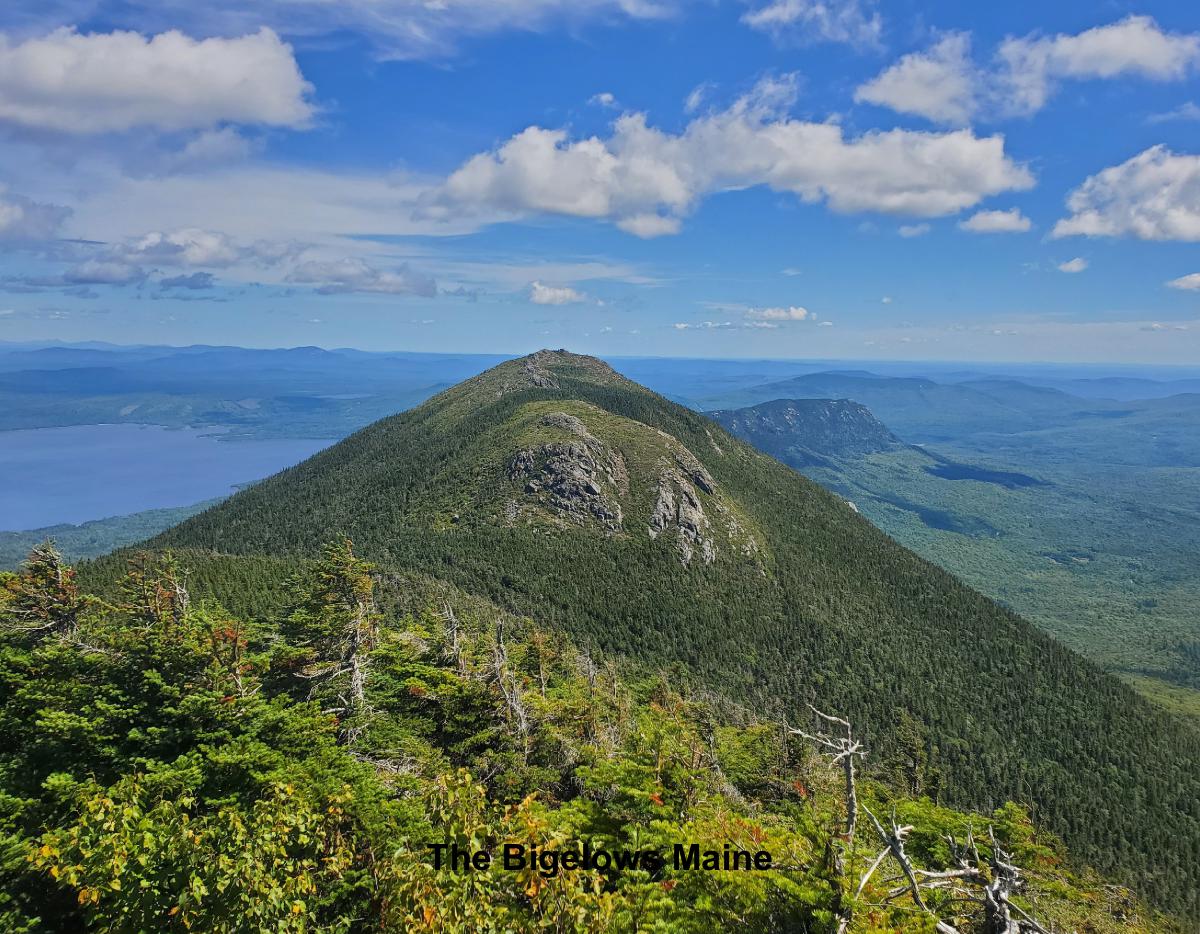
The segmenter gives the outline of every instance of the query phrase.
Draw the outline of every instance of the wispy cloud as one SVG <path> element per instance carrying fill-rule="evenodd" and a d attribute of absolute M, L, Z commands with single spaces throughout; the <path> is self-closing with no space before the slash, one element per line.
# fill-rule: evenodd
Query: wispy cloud
<path fill-rule="evenodd" d="M 883 23 L 871 0 L 772 0 L 744 14 L 742 21 L 753 29 L 767 32 L 777 39 L 790 39 L 801 42 L 834 42 L 866 47 L 878 46 L 882 34 Z"/>
<path fill-rule="evenodd" d="M 1171 280 L 1166 283 L 1168 287 L 1179 290 L 1186 290 L 1193 291 L 1200 290 L 1200 272 L 1185 275 Z"/>

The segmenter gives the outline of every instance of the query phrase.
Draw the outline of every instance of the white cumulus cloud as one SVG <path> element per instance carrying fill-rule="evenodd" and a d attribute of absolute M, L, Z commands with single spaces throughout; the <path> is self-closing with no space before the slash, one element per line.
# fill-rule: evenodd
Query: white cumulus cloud
<path fill-rule="evenodd" d="M 721 322 L 717 321 L 704 321 L 697 323 L 673 323 L 673 328 L 677 330 L 701 330 L 730 329 L 736 327 L 732 322 L 728 321 Z"/>
<path fill-rule="evenodd" d="M 1024 216 L 1018 208 L 1014 208 L 1007 210 L 992 210 L 980 211 L 958 224 L 961 229 L 976 233 L 1016 233 L 1030 231 L 1032 224 L 1030 219 Z"/>
<path fill-rule="evenodd" d="M 212 127 L 222 122 L 296 127 L 308 124 L 314 111 L 307 98 L 311 88 L 301 74 L 290 48 L 270 28 L 236 38 L 194 39 L 175 30 L 148 38 L 136 32 L 84 33 L 62 27 L 50 34 L 17 42 L 0 35 L 0 121 L 38 129 L 78 134 L 124 131 L 139 127 L 175 130 Z"/>
<path fill-rule="evenodd" d="M 194 228 L 185 228 L 168 232 L 151 232 L 115 249 L 115 253 L 125 262 L 144 262 L 160 264 L 199 267 L 228 267 L 242 259 L 244 254 L 226 234 Z"/>
<path fill-rule="evenodd" d="M 1004 79 L 1011 107 L 1018 112 L 1032 113 L 1042 107 L 1059 79 L 1112 78 L 1128 74 L 1159 81 L 1181 80 L 1200 62 L 1200 34 L 1164 33 L 1153 18 L 1146 16 L 1130 16 L 1119 22 L 1090 29 L 1076 35 L 1034 36 L 1011 38 L 1002 43 L 997 54 L 1004 67 Z"/>
<path fill-rule="evenodd" d="M 899 225 L 898 232 L 902 238 L 914 238 L 923 236 L 929 233 L 932 229 L 930 224 L 926 223 L 920 223 L 908 225 Z"/>
<path fill-rule="evenodd" d="M 750 309 L 746 312 L 747 318 L 770 321 L 799 321 L 811 319 L 812 315 L 806 308 L 799 306 L 788 306 L 784 307 L 770 307 Z"/>
<path fill-rule="evenodd" d="M 1066 203 L 1071 214 L 1053 227 L 1052 236 L 1129 236 L 1145 240 L 1200 241 L 1200 155 L 1177 155 L 1161 145 L 1148 149 L 1119 165 L 1107 168 L 1089 178 L 1069 195 Z"/>
<path fill-rule="evenodd" d="M 897 112 L 920 115 L 936 122 L 960 125 L 970 121 L 977 107 L 978 81 L 976 70 L 970 59 L 970 36 L 964 33 L 955 33 L 946 36 L 926 52 L 908 54 L 870 81 L 858 87 L 854 96 L 854 100 L 887 107 Z"/>
<path fill-rule="evenodd" d="M 575 289 L 567 286 L 558 286 L 546 285 L 539 281 L 535 281 L 530 284 L 529 291 L 529 300 L 535 304 L 544 305 L 564 305 L 586 301 L 587 296 Z"/>
<path fill-rule="evenodd" d="M 765 83 L 726 110 L 693 119 L 679 135 L 648 126 L 645 114 L 626 114 L 616 120 L 611 136 L 571 140 L 565 130 L 529 127 L 492 151 L 473 156 L 424 201 L 423 216 L 454 219 L 484 208 L 512 216 L 543 213 L 608 220 L 640 236 L 671 233 L 700 200 L 713 193 L 762 185 L 844 213 L 874 212 L 915 217 L 942 216 L 970 208 L 989 195 L 1032 187 L 1032 174 L 1005 154 L 1003 136 L 978 137 L 969 130 L 926 132 L 905 130 L 873 131 L 848 139 L 840 125 L 794 120 L 782 112 L 794 93 L 794 83 L 779 79 Z"/>
<path fill-rule="evenodd" d="M 682 226 L 680 218 L 651 213 L 644 213 L 618 219 L 615 223 L 620 229 L 644 239 L 679 233 Z"/>
<path fill-rule="evenodd" d="M 1062 80 L 1110 79 L 1129 76 L 1164 82 L 1183 80 L 1200 64 L 1200 33 L 1171 33 L 1163 31 L 1150 16 L 1131 16 L 1123 20 L 1073 34 L 1041 35 L 1037 33 L 1005 39 L 997 48 L 991 62 L 980 63 L 972 58 L 968 33 L 947 34 L 927 50 L 906 55 L 855 91 L 855 99 L 947 124 L 963 125 L 975 118 L 1033 114 L 1043 108 Z M 1187 117 L 1186 105 L 1178 116 Z"/>
<path fill-rule="evenodd" d="M 1081 257 L 1076 257 L 1067 261 L 1058 264 L 1057 268 L 1064 273 L 1079 273 L 1084 271 L 1088 268 L 1088 264 L 1087 260 Z"/>

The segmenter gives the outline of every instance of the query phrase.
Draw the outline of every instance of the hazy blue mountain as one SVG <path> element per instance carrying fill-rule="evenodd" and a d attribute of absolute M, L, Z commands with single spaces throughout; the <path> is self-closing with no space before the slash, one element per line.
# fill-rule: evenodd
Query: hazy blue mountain
<path fill-rule="evenodd" d="M 759 449 L 793 466 L 826 463 L 829 457 L 842 458 L 894 449 L 902 445 L 901 441 L 862 405 L 848 400 L 827 400 L 817 399 L 785 400 L 781 399 L 738 410 L 719 410 L 706 413 L 733 434 L 749 442 Z"/>

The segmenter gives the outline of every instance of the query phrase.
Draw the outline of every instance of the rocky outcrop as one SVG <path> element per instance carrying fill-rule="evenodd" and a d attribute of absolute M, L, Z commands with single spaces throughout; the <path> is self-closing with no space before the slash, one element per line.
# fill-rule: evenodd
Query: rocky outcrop
<path fill-rule="evenodd" d="M 685 447 L 676 447 L 673 452 L 674 459 L 679 468 L 685 473 L 689 480 L 705 492 L 711 494 L 715 492 L 716 484 L 712 477 L 692 452 Z"/>
<path fill-rule="evenodd" d="M 625 533 L 626 510 L 645 508 L 642 503 L 631 503 L 629 467 L 621 450 L 595 436 L 581 417 L 562 411 L 543 413 L 537 421 L 538 433 L 553 439 L 518 450 L 507 464 L 507 478 L 519 485 L 505 505 L 503 515 L 507 524 L 546 521 L 547 516 L 556 524 L 597 524 L 611 534 Z M 738 513 L 719 492 L 713 476 L 690 449 L 665 432 L 654 429 L 661 441 L 654 472 L 635 483 L 639 498 L 648 480 L 651 485 L 647 532 L 652 540 L 666 535 L 684 565 L 715 563 L 722 548 L 730 555 L 754 556 L 760 550 L 754 535 L 739 522 Z"/>
<path fill-rule="evenodd" d="M 524 361 L 524 369 L 526 377 L 531 385 L 538 388 L 550 388 L 555 389 L 559 388 L 558 382 L 547 368 L 543 367 L 541 357 L 546 352 L 540 352 L 529 356 Z"/>
<path fill-rule="evenodd" d="M 519 451 L 508 464 L 509 480 L 523 481 L 523 492 L 561 517 L 577 522 L 596 521 L 609 531 L 616 532 L 623 528 L 623 514 L 618 496 L 628 490 L 628 473 L 621 451 L 611 449 L 589 432 L 581 420 L 574 416 L 559 412 L 544 416 L 541 424 L 566 431 L 575 436 L 575 440 L 551 442 Z M 515 518 L 513 509 L 508 511 L 510 517 Z"/>
<path fill-rule="evenodd" d="M 659 477 L 656 500 L 649 522 L 649 534 L 652 539 L 674 530 L 678 549 L 683 562 L 688 565 L 697 554 L 705 564 L 711 564 L 716 559 L 716 548 L 710 532 L 711 523 L 704 510 L 697 488 L 691 476 L 676 465 L 664 463 Z M 709 485 L 708 492 L 712 492 L 711 478 L 706 475 Z"/>
<path fill-rule="evenodd" d="M 736 513 L 718 492 L 716 481 L 690 450 L 671 438 L 670 460 L 661 461 L 654 506 L 649 521 L 649 535 L 653 539 L 665 534 L 673 534 L 681 560 L 686 565 L 697 559 L 707 565 L 715 561 L 719 553 L 718 540 L 733 553 L 751 557 L 759 553 L 758 541 L 738 520 Z"/>

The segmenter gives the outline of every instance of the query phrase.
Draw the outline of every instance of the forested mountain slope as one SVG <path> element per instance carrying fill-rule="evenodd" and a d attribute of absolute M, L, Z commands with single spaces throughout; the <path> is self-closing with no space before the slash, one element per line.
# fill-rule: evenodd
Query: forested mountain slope
<path fill-rule="evenodd" d="M 810 715 L 800 730 L 684 690 L 669 674 L 620 665 L 449 585 L 420 575 L 385 573 L 356 557 L 349 542 L 333 542 L 312 561 L 290 562 L 270 558 L 134 555 L 89 568 L 102 593 L 88 593 L 50 545 L 36 547 L 17 574 L 0 573 L 0 923 L 4 932 L 205 932 L 209 934 L 413 934 L 708 932 L 863 934 L 939 931 L 949 934 L 1033 934 L 1044 930 L 1167 934 L 1177 928 L 1121 888 L 1068 864 L 1061 844 L 1010 803 L 986 814 L 957 812 L 914 794 L 925 755 L 912 733 L 900 756 L 881 758 L 853 743 L 852 725 Z M 253 621 L 213 601 L 217 592 L 241 601 L 248 581 L 263 601 Z M 433 844 L 471 853 L 474 869 L 437 863 Z M 844 739 L 857 769 L 850 780 L 832 753 Z M 526 854 L 516 867 L 501 860 L 512 845 Z"/>
<path fill-rule="evenodd" d="M 838 498 L 724 432 L 715 424 L 624 379 L 596 360 L 560 352 L 543 352 L 496 367 L 402 414 L 388 418 L 154 539 L 153 546 L 238 554 L 312 556 L 323 542 L 344 534 L 383 569 L 423 573 L 567 632 L 582 644 L 659 665 L 677 665 L 699 684 L 743 704 L 795 718 L 808 701 L 849 716 L 872 749 L 886 754 L 914 729 L 926 756 L 917 781 L 946 804 L 990 808 L 1010 799 L 1024 802 L 1081 857 L 1194 919 L 1200 912 L 1200 734 L 1153 709 L 1129 688 L 885 536 Z"/>

